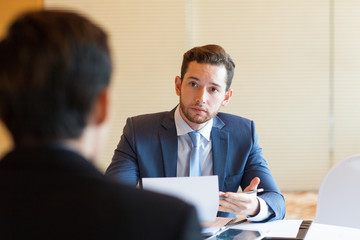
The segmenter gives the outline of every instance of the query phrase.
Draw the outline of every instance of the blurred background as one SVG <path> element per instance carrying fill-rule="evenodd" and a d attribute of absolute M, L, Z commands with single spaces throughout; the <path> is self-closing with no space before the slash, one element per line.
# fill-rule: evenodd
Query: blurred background
<path fill-rule="evenodd" d="M 106 29 L 110 36 L 114 65 L 114 72 L 111 85 L 113 100 L 110 135 L 102 156 L 96 163 L 101 172 L 109 165 L 127 117 L 139 114 L 171 110 L 178 102 L 174 86 L 175 75 L 179 75 L 183 53 L 192 47 L 208 44 L 218 44 L 224 47 L 232 57 L 236 65 L 232 87 L 234 91 L 232 100 L 222 111 L 242 116 L 255 121 L 264 154 L 281 190 L 285 192 L 316 192 L 324 176 L 331 167 L 342 159 L 359 152 L 360 146 L 360 2 L 353 0 L 178 0 L 20 0 L 12 1 L 0 0 L 0 38 L 4 33 L 9 22 L 23 10 L 60 7 L 78 11 L 89 17 Z M 14 146 L 5 128 L 0 122 L 0 157 Z"/>

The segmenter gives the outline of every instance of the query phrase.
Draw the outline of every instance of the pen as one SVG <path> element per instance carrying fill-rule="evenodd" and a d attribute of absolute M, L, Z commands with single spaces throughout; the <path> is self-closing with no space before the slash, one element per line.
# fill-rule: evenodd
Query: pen
<path fill-rule="evenodd" d="M 258 188 L 260 189 L 251 190 L 253 191 L 244 192 L 242 193 L 250 194 L 255 193 L 262 192 L 265 190 L 262 188 Z"/>
<path fill-rule="evenodd" d="M 253 191 L 244 192 L 242 193 L 249 194 L 255 193 L 262 192 L 265 190 L 262 188 L 258 188 L 260 189 L 251 190 Z M 227 198 L 225 197 L 220 197 L 219 200 L 223 200 Z"/>

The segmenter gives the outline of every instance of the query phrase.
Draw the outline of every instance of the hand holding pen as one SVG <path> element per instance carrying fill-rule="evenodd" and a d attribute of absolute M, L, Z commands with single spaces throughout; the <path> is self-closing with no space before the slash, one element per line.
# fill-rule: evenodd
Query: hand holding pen
<path fill-rule="evenodd" d="M 220 211 L 233 213 L 239 215 L 254 216 L 258 214 L 260 210 L 260 204 L 256 193 L 264 191 L 264 189 L 257 189 L 257 188 L 261 180 L 257 177 L 254 177 L 250 183 L 244 190 L 244 192 L 234 193 L 236 192 L 225 192 L 227 193 L 220 192 L 219 212 Z"/>
<path fill-rule="evenodd" d="M 265 190 L 262 188 L 258 188 L 260 189 L 257 189 L 245 192 L 241 192 L 241 193 L 250 194 L 262 192 Z M 221 197 L 219 197 L 219 200 L 224 200 L 228 198 L 225 196 Z"/>

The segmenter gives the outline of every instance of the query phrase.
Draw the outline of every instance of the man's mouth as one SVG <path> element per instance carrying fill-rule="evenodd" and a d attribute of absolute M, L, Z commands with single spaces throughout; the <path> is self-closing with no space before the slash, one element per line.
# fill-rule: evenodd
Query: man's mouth
<path fill-rule="evenodd" d="M 206 109 L 202 107 L 192 107 L 192 109 L 196 112 L 206 112 Z"/>

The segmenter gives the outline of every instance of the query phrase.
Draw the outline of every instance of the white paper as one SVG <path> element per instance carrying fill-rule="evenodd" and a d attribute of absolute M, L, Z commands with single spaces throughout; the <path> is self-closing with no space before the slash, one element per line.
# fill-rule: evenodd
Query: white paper
<path fill-rule="evenodd" d="M 218 176 L 202 176 L 198 177 L 174 177 L 152 178 L 142 178 L 142 185 L 144 189 L 161 193 L 176 197 L 185 201 L 195 206 L 198 214 L 199 220 L 202 222 L 214 221 L 216 217 L 218 209 L 219 203 L 219 199 Z"/>
<path fill-rule="evenodd" d="M 360 239 L 360 229 L 346 227 L 330 225 L 316 223 L 312 223 L 305 238 L 307 240 L 315 240 L 319 239 L 334 240 L 345 240 Z"/>
<path fill-rule="evenodd" d="M 281 220 L 265 223 L 246 223 L 238 225 L 232 228 L 248 230 L 256 230 L 264 232 L 269 232 L 265 235 L 268 237 L 273 237 L 294 238 L 297 236 L 302 220 Z M 360 229 L 329 225 L 325 224 L 321 224 L 313 222 L 310 227 L 305 237 L 305 240 L 317 240 L 321 239 L 332 240 L 345 240 L 360 239 Z"/>

